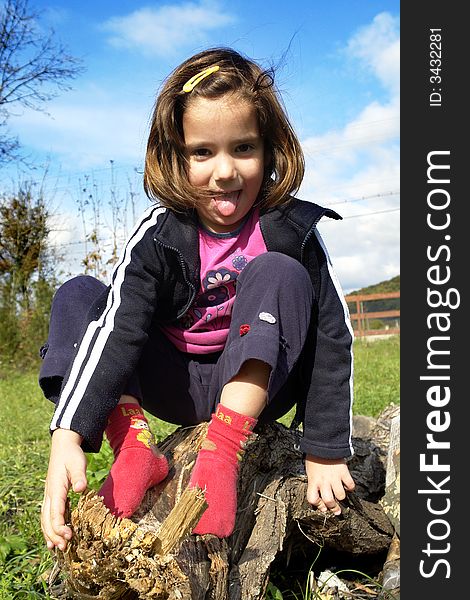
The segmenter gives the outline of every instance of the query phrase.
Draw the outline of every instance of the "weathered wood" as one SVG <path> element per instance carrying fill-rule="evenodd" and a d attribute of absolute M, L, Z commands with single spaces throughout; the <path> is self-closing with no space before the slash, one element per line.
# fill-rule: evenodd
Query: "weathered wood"
<path fill-rule="evenodd" d="M 187 489 L 190 474 L 207 428 L 207 424 L 178 430 L 158 445 L 170 462 L 170 473 L 166 480 L 148 492 L 132 520 L 114 518 L 93 491 L 82 497 L 71 518 L 74 536 L 66 553 L 58 552 L 60 569 L 65 580 L 55 593 L 57 598 L 124 600 L 194 599 L 199 600 L 256 600 L 264 597 L 272 562 L 292 547 L 314 544 L 356 556 L 386 553 L 395 531 L 379 500 L 384 495 L 387 438 L 377 421 L 369 434 L 363 438 L 353 438 L 355 453 L 349 465 L 357 484 L 357 492 L 348 495 L 339 517 L 327 516 L 312 508 L 305 499 L 306 479 L 303 458 L 299 450 L 300 433 L 276 423 L 263 426 L 248 445 L 241 468 L 238 486 L 238 506 L 234 534 L 225 541 L 212 536 L 189 535 L 190 531 L 204 510 L 205 503 L 202 492 Z"/>

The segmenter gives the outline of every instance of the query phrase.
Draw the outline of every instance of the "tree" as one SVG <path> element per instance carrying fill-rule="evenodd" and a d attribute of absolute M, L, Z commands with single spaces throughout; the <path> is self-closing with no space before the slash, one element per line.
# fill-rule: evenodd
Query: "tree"
<path fill-rule="evenodd" d="M 41 111 L 45 111 L 45 104 L 61 91 L 71 89 L 67 81 L 76 77 L 83 71 L 81 61 L 69 55 L 61 44 L 55 42 L 53 29 L 44 34 L 38 26 L 37 21 L 40 15 L 29 7 L 28 0 L 4 0 L 0 10 L 0 165 L 18 158 L 20 145 L 17 138 L 10 136 L 8 128 L 8 122 L 13 110 L 20 107 Z"/>
<path fill-rule="evenodd" d="M 57 284 L 53 269 L 53 260 L 48 242 L 50 229 L 48 223 L 50 215 L 41 191 L 34 193 L 31 184 L 22 184 L 15 193 L 0 197 L 0 321 L 2 325 L 0 332 L 0 353 L 3 367 L 10 365 L 29 366 L 38 361 L 38 350 L 47 337 L 48 319 L 51 300 Z"/>
<path fill-rule="evenodd" d="M 46 261 L 47 239 L 49 232 L 47 221 L 49 217 L 42 195 L 34 199 L 30 186 L 26 185 L 18 190 L 17 194 L 6 198 L 0 205 L 0 279 L 8 286 L 14 299 L 25 308 L 29 308 L 29 296 L 33 275 L 42 275 Z"/>

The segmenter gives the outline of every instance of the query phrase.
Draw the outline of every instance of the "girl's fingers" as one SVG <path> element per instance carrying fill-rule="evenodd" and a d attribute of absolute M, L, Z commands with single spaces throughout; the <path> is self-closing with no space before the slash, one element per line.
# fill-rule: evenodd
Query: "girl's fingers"
<path fill-rule="evenodd" d="M 308 502 L 314 506 L 319 510 L 324 513 L 330 511 L 337 516 L 337 515 L 341 514 L 341 508 L 332 492 L 331 488 L 323 490 L 319 490 L 309 489 L 307 493 L 307 498 Z"/>
<path fill-rule="evenodd" d="M 60 546 L 64 541 L 61 537 L 56 534 L 52 526 L 52 522 L 50 516 L 50 500 L 48 496 L 45 496 L 42 509 L 41 516 L 41 527 L 48 549 L 52 550 L 56 546 Z"/>
<path fill-rule="evenodd" d="M 72 536 L 72 531 L 65 523 L 65 505 L 68 491 L 67 486 L 53 480 L 54 481 L 47 481 L 41 514 L 41 526 L 48 548 L 52 543 L 52 547 L 58 547 L 62 550 L 65 550 L 67 542 Z M 54 495 L 50 492 L 55 490 Z"/>

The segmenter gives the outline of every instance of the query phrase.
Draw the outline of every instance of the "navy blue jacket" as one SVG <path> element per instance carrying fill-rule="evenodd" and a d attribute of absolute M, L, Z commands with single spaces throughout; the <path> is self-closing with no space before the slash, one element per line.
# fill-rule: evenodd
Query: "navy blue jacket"
<path fill-rule="evenodd" d="M 200 285 L 200 265 L 196 214 L 180 214 L 154 204 L 142 216 L 130 236 L 119 261 L 115 267 L 110 286 L 100 302 L 94 305 L 95 314 L 78 345 L 74 359 L 64 380 L 60 397 L 51 424 L 51 431 L 59 427 L 76 431 L 83 436 L 84 451 L 99 451 L 108 414 L 116 404 L 129 377 L 136 369 L 142 349 L 152 329 L 181 317 L 192 304 Z M 301 449 L 306 453 L 325 458 L 340 458 L 352 455 L 351 434 L 352 386 L 352 347 L 353 337 L 348 310 L 325 247 L 315 225 L 324 216 L 341 219 L 337 212 L 294 198 L 285 205 L 261 211 L 260 227 L 268 251 L 281 252 L 301 262 L 309 272 L 315 292 L 315 298 L 309 334 L 300 358 L 297 397 L 303 429 Z"/>

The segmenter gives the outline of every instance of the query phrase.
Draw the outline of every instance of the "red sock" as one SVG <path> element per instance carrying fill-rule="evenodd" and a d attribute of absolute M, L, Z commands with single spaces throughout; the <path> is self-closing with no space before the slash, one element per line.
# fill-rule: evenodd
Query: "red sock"
<path fill-rule="evenodd" d="M 98 493 L 103 499 L 104 503 L 116 517 L 130 517 L 139 506 L 147 490 L 158 483 L 165 479 L 168 473 L 168 464 L 166 458 L 158 453 L 153 435 L 149 429 L 148 422 L 140 406 L 130 403 L 118 404 L 110 414 L 105 433 L 113 450 L 115 459 L 108 476 Z"/>
<path fill-rule="evenodd" d="M 211 533 L 221 538 L 230 536 L 233 531 L 237 507 L 237 481 L 240 462 L 244 453 L 244 443 L 250 435 L 257 422 L 254 418 L 242 415 L 222 405 L 218 405 L 216 413 L 212 415 L 205 440 L 198 454 L 190 479 L 189 486 L 207 490 L 205 496 L 208 506 L 192 533 L 201 534 Z"/>

